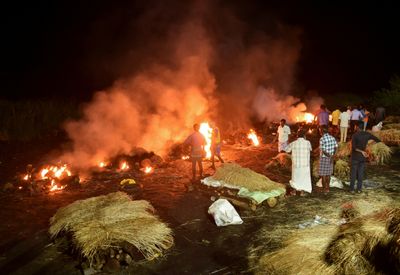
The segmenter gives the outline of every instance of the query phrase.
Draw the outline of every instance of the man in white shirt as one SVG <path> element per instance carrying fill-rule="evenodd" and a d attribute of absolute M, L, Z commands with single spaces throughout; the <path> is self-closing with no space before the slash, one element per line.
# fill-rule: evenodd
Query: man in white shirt
<path fill-rule="evenodd" d="M 305 134 L 304 130 L 299 130 L 298 135 L 298 139 L 295 141 L 290 143 L 285 152 L 292 152 L 292 177 L 290 181 L 291 187 L 300 192 L 300 196 L 304 196 L 304 192 L 312 193 L 311 177 L 310 168 L 310 153 L 312 150 L 311 143 L 305 139 Z"/>
<path fill-rule="evenodd" d="M 277 131 L 278 139 L 278 152 L 284 152 L 287 146 L 288 146 L 288 142 L 289 136 L 291 133 L 290 127 L 286 125 L 286 121 L 285 119 L 281 119 L 280 124 Z"/>
<path fill-rule="evenodd" d="M 340 142 L 346 142 L 347 138 L 348 127 L 349 127 L 350 116 L 348 111 L 346 111 L 341 113 L 339 118 L 340 122 Z"/>
<path fill-rule="evenodd" d="M 354 133 L 356 131 L 356 127 L 358 124 L 363 118 L 363 116 L 360 110 L 356 107 L 352 110 L 352 111 L 350 123 L 350 127 L 351 133 Z"/>

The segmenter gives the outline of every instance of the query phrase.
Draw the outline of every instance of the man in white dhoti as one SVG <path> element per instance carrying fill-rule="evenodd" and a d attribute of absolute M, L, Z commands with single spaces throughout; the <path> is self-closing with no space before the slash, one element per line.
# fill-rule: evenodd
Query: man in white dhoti
<path fill-rule="evenodd" d="M 292 177 L 290 181 L 291 187 L 300 192 L 300 196 L 304 196 L 306 192 L 311 193 L 312 191 L 311 177 L 310 168 L 310 153 L 312 150 L 311 143 L 305 139 L 305 131 L 301 129 L 298 133 L 298 138 L 287 146 L 286 152 L 292 153 Z"/>

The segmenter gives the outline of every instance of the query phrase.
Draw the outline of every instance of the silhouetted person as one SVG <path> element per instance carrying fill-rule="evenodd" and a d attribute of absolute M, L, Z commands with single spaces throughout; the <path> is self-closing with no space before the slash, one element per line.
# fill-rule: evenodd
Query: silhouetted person
<path fill-rule="evenodd" d="M 200 178 L 201 178 L 203 174 L 202 159 L 203 158 L 205 153 L 204 148 L 204 147 L 206 143 L 205 137 L 199 132 L 199 128 L 200 128 L 199 124 L 194 124 L 193 126 L 194 132 L 186 139 L 184 143 L 185 145 L 189 145 L 191 147 L 191 151 L 192 173 L 192 181 L 196 181 L 196 163 L 198 164 L 199 168 L 199 174 Z"/>

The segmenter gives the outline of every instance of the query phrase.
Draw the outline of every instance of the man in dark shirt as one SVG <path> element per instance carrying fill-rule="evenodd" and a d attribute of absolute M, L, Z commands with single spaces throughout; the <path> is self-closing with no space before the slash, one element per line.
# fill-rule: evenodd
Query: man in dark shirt
<path fill-rule="evenodd" d="M 363 130 L 363 123 L 361 120 L 357 126 L 356 124 L 356 133 L 352 137 L 352 145 L 351 164 L 351 168 L 350 189 L 351 193 L 354 193 L 354 188 L 356 177 L 357 179 L 357 192 L 361 194 L 362 186 L 362 182 L 364 174 L 366 158 L 369 156 L 365 150 L 369 140 L 374 140 L 376 143 L 381 141 L 375 136 Z"/>

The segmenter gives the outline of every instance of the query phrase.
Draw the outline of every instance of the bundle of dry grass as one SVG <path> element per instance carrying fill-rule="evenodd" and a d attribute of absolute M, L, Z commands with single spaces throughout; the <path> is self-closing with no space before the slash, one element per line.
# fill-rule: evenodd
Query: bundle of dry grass
<path fill-rule="evenodd" d="M 384 125 L 386 123 L 400 123 L 400 116 L 387 116 L 384 121 Z"/>
<path fill-rule="evenodd" d="M 343 181 L 347 181 L 350 177 L 350 167 L 349 162 L 341 159 L 338 159 L 335 163 L 334 169 L 334 173 L 335 177 L 336 177 Z"/>
<path fill-rule="evenodd" d="M 366 150 L 368 153 L 371 159 L 372 160 L 378 164 L 382 164 L 386 163 L 390 160 L 392 155 L 392 151 L 389 146 L 388 146 L 382 142 L 378 142 L 380 143 L 368 143 Z"/>
<path fill-rule="evenodd" d="M 274 167 L 288 169 L 291 167 L 292 163 L 291 159 L 291 155 L 287 153 L 280 153 L 274 157 L 265 165 L 265 169 L 268 169 Z"/>
<path fill-rule="evenodd" d="M 384 130 L 391 129 L 395 129 L 400 130 L 400 123 L 393 123 L 391 124 L 383 124 L 383 125 L 382 129 Z"/>
<path fill-rule="evenodd" d="M 382 130 L 377 132 L 370 132 L 377 137 L 383 142 L 388 145 L 400 145 L 400 130 L 396 129 L 390 129 L 386 130 Z"/>
<path fill-rule="evenodd" d="M 280 183 L 271 180 L 265 176 L 261 174 L 255 172 L 250 169 L 241 167 L 240 165 L 233 163 L 225 163 L 220 167 L 212 177 L 215 180 L 222 181 L 230 185 L 236 186 L 240 188 L 242 187 L 246 188 L 250 191 L 257 191 L 270 192 L 277 189 L 285 189 L 284 185 Z"/>
<path fill-rule="evenodd" d="M 335 155 L 338 158 L 349 158 L 351 154 L 352 146 L 351 148 L 351 143 L 350 141 L 346 143 L 344 142 L 339 143 L 339 145 L 337 151 Z"/>
<path fill-rule="evenodd" d="M 58 210 L 56 214 L 50 219 L 50 235 L 54 238 L 58 236 L 63 232 L 71 234 L 75 246 L 82 254 L 91 263 L 96 255 L 100 254 L 105 250 L 111 247 L 119 249 L 123 243 L 129 243 L 138 249 L 146 259 L 151 259 L 162 254 L 163 251 L 171 247 L 173 243 L 172 231 L 167 225 L 163 223 L 152 213 L 155 209 L 146 201 L 132 201 L 130 197 L 126 194 L 121 192 L 116 192 L 108 195 L 95 197 L 84 200 L 80 200 Z"/>

